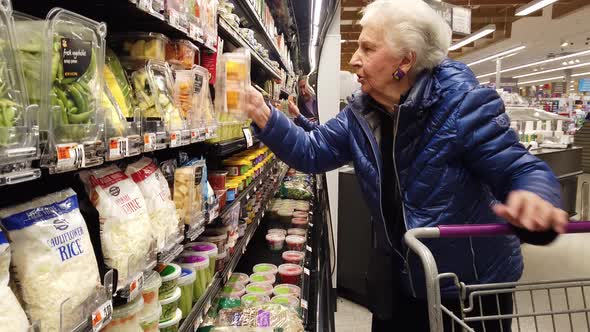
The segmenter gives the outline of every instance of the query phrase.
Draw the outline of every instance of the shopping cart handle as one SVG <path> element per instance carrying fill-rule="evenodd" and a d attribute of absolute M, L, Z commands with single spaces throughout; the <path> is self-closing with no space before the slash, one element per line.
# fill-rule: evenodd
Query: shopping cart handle
<path fill-rule="evenodd" d="M 476 225 L 442 225 L 438 226 L 440 237 L 454 238 L 465 237 L 484 237 L 491 236 L 510 235 L 515 234 L 514 226 L 507 224 L 480 224 Z M 590 233 L 590 221 L 570 221 L 567 226 L 566 233 Z"/>

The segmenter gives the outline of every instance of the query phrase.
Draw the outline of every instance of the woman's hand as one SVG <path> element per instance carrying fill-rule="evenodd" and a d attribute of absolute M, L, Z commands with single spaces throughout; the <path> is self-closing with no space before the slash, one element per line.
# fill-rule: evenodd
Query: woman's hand
<path fill-rule="evenodd" d="M 564 233 L 568 222 L 568 214 L 564 211 L 554 206 L 537 195 L 531 192 L 522 190 L 510 192 L 506 204 L 498 204 L 493 207 L 494 212 L 499 216 L 505 219 L 510 223 L 515 226 L 526 229 L 530 231 L 542 231 L 552 229 L 559 233 Z"/>
<path fill-rule="evenodd" d="M 270 118 L 271 113 L 269 108 L 265 102 L 263 97 L 261 93 L 254 88 L 255 87 L 249 86 L 247 92 L 245 109 L 247 114 L 260 129 L 264 128 Z"/>
<path fill-rule="evenodd" d="M 300 112 L 298 108 L 295 104 L 291 99 L 289 99 L 288 104 L 288 110 L 290 114 L 294 117 L 298 117 L 300 114 Z"/>

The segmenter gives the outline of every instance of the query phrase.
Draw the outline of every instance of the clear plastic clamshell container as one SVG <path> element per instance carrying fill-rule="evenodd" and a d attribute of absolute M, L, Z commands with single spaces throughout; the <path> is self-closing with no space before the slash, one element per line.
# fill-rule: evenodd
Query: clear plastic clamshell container
<path fill-rule="evenodd" d="M 184 129 L 182 130 L 181 141 L 181 145 L 185 145 L 189 144 L 194 140 L 191 138 L 197 134 L 193 133 L 191 124 L 195 115 L 196 110 L 194 107 L 194 86 L 195 82 L 192 70 L 179 69 L 175 71 L 174 90 L 177 107 L 184 122 Z"/>
<path fill-rule="evenodd" d="M 185 4 L 186 0 L 166 0 L 166 17 L 170 25 L 171 25 L 185 32 L 185 34 L 188 30 L 187 5 Z"/>
<path fill-rule="evenodd" d="M 230 114 L 235 118 L 239 120 L 245 120 L 247 117 L 245 112 L 246 92 L 251 83 L 250 78 L 250 54 L 248 50 L 244 49 L 239 49 L 232 53 L 225 53 L 222 55 L 220 75 L 217 81 L 216 92 L 220 99 L 215 105 L 219 107 L 218 112 L 226 112 Z"/>
<path fill-rule="evenodd" d="M 25 91 L 24 80 L 21 63 L 17 57 L 17 49 L 11 5 L 9 1 L 0 1 L 0 185 L 16 183 L 37 178 L 41 175 L 39 170 L 30 168 L 31 159 L 38 158 L 38 134 L 36 105 L 29 105 Z"/>
<path fill-rule="evenodd" d="M 159 60 L 164 61 L 166 53 L 166 45 L 169 41 L 167 37 L 162 34 L 153 32 L 127 32 L 129 33 L 117 34 L 109 37 L 109 44 L 117 53 L 125 63 L 136 62 L 142 64 L 149 60 Z"/>
<path fill-rule="evenodd" d="M 218 1 L 201 1 L 201 14 L 203 26 L 204 34 L 205 35 L 204 40 L 205 44 L 210 47 L 214 47 L 217 42 L 218 31 L 217 33 L 217 21 Z"/>
<path fill-rule="evenodd" d="M 187 13 L 188 29 L 189 36 L 194 39 L 196 39 L 203 43 L 203 28 L 202 15 L 204 14 L 202 10 L 202 0 L 186 0 Z"/>

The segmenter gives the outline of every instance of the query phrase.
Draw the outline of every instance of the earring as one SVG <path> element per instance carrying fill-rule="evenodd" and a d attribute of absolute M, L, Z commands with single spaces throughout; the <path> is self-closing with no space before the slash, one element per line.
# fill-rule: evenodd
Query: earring
<path fill-rule="evenodd" d="M 395 80 L 399 81 L 405 77 L 406 73 L 402 70 L 398 68 L 392 75 Z"/>

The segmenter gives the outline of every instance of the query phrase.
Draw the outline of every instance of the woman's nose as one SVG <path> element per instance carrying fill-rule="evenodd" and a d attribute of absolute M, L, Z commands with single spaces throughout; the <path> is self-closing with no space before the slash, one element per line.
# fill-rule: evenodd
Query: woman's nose
<path fill-rule="evenodd" d="M 353 55 L 349 63 L 351 66 L 356 67 L 360 67 L 361 65 L 360 59 L 358 55 L 358 48 Z"/>

